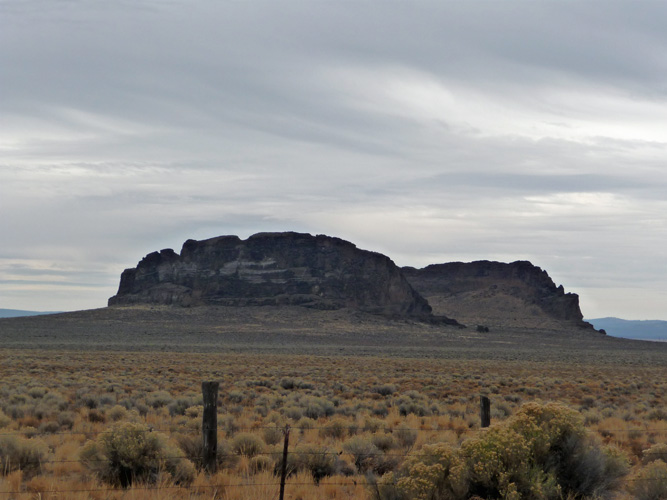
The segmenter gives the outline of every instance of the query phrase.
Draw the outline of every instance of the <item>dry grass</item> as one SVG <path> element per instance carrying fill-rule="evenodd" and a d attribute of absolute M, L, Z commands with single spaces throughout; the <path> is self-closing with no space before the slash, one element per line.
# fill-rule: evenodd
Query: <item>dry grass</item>
<path fill-rule="evenodd" d="M 184 346 L 183 317 L 180 312 L 169 323 L 161 312 L 159 324 L 137 321 L 145 312 L 126 312 L 134 321 L 106 316 L 93 322 L 68 317 L 51 323 L 53 340 L 41 348 L 19 349 L 19 330 L 38 323 L 14 323 L 8 336 L 16 347 L 0 350 L 0 432 L 44 443 L 47 455 L 37 470 L 0 473 L 0 499 L 251 499 L 276 499 L 279 482 L 274 472 L 279 461 L 283 427 L 289 423 L 292 474 L 287 485 L 287 499 L 371 498 L 364 472 L 380 474 L 398 468 L 406 456 L 436 441 L 456 446 L 479 433 L 479 394 L 491 397 L 493 422 L 505 421 L 525 402 L 560 402 L 582 413 L 586 427 L 603 442 L 621 448 L 633 465 L 632 477 L 642 477 L 645 450 L 667 441 L 667 385 L 665 352 L 649 344 L 583 336 L 579 342 L 574 331 L 555 337 L 553 333 L 520 331 L 483 334 L 404 322 L 395 323 L 327 312 L 296 324 L 293 317 L 239 316 L 225 322 L 220 314 L 206 321 L 199 315 Z M 132 422 L 151 427 L 184 455 L 196 453 L 202 416 L 201 381 L 219 380 L 219 472 L 211 477 L 199 471 L 189 487 L 178 486 L 167 473 L 158 472 L 154 483 L 113 490 L 79 461 L 82 448 L 118 423 Z M 106 336 L 125 325 L 134 332 L 134 345 L 141 346 L 142 352 L 122 352 L 119 340 L 111 352 L 100 350 L 99 331 L 86 340 L 82 332 L 99 328 Z M 237 443 L 249 433 L 254 439 L 252 456 Z M 26 343 L 42 329 L 36 328 L 20 342 Z M 363 459 L 365 446 L 374 453 L 370 460 Z M 158 339 L 165 340 L 166 353 L 160 350 Z M 290 321 L 296 333 L 288 333 Z M 67 337 L 70 326 L 76 333 Z"/>
<path fill-rule="evenodd" d="M 336 455 L 336 461 L 318 486 L 307 468 L 300 469 L 288 482 L 289 498 L 368 498 L 363 474 L 371 469 L 381 473 L 397 466 L 406 454 L 432 442 L 446 442 L 455 446 L 478 432 L 478 394 L 491 396 L 494 421 L 504 420 L 527 401 L 558 401 L 581 411 L 589 428 L 605 442 L 621 447 L 639 470 L 643 451 L 667 438 L 667 423 L 660 413 L 667 390 L 663 367 L 580 366 L 565 363 L 505 362 L 414 359 L 282 355 L 64 352 L 4 350 L 0 389 L 2 410 L 9 420 L 1 432 L 31 437 L 46 442 L 49 452 L 38 473 L 22 476 L 17 471 L 0 478 L 0 491 L 24 491 L 17 498 L 59 498 L 57 493 L 67 491 L 68 498 L 260 498 L 276 498 L 277 479 L 272 470 L 255 473 L 239 443 L 249 435 L 254 438 L 252 455 L 264 455 L 271 465 L 277 463 L 281 441 L 272 435 L 286 424 L 291 425 L 291 450 L 297 452 L 307 446 Z M 154 486 L 139 485 L 109 494 L 106 486 L 78 461 L 83 446 L 120 420 L 145 424 L 166 435 L 175 446 L 180 435 L 197 439 L 201 423 L 200 383 L 204 380 L 220 380 L 220 448 L 239 455 L 236 460 L 222 460 L 223 471 L 212 477 L 199 473 L 192 488 L 181 489 L 166 476 Z M 365 444 L 380 457 L 360 466 L 353 452 Z M 382 395 L 376 389 L 387 383 L 395 389 Z M 58 427 L 44 425 L 54 421 Z"/>

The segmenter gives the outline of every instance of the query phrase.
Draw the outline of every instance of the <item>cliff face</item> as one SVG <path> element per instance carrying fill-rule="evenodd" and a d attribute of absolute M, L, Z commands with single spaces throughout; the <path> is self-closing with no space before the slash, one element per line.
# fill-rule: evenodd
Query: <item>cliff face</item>
<path fill-rule="evenodd" d="M 387 257 L 378 253 L 361 250 L 347 241 L 322 235 L 315 236 L 297 233 L 259 233 L 243 241 L 236 236 L 223 236 L 201 241 L 188 240 L 184 243 L 180 255 L 169 249 L 147 255 L 135 268 L 127 269 L 122 273 L 118 293 L 109 299 L 109 305 L 122 305 L 142 303 L 185 305 L 299 305 L 323 309 L 337 309 L 346 307 L 379 314 L 422 317 L 431 317 L 431 308 L 425 299 L 413 290 L 398 267 Z"/>
<path fill-rule="evenodd" d="M 527 261 L 508 263 L 479 261 L 468 263 L 457 262 L 431 265 L 423 269 L 403 268 L 404 274 L 413 287 L 429 301 L 435 313 L 449 315 L 468 325 L 478 324 L 491 326 L 528 327 L 557 327 L 566 324 L 592 328 L 591 324 L 584 322 L 579 305 L 579 297 L 572 293 L 565 293 L 562 286 L 557 287 L 545 271 Z"/>

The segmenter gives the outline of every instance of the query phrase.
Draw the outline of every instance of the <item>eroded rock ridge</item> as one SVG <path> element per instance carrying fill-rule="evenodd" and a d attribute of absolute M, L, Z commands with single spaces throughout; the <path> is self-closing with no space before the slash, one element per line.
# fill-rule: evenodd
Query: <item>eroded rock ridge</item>
<path fill-rule="evenodd" d="M 578 294 L 564 292 L 563 285 L 557 286 L 545 271 L 527 261 L 506 262 L 478 261 L 468 263 L 458 262 L 431 265 L 421 269 L 407 267 L 402 269 L 413 288 L 426 298 L 436 314 L 447 314 L 468 325 L 479 324 L 510 327 L 540 327 L 567 324 L 588 328 L 593 326 L 584 321 L 580 308 Z"/>
<path fill-rule="evenodd" d="M 298 305 L 323 309 L 351 308 L 378 314 L 431 318 L 431 308 L 426 300 L 413 289 L 393 261 L 382 254 L 359 249 L 353 244 L 338 238 L 291 233 L 260 233 L 243 240 L 236 236 L 223 236 L 201 241 L 189 240 L 185 242 L 179 255 L 170 249 L 152 253 L 143 258 L 135 268 L 127 269 L 122 273 L 118 293 L 109 299 L 109 305 L 123 305 L 149 303 L 187 306 L 202 305 Z"/>

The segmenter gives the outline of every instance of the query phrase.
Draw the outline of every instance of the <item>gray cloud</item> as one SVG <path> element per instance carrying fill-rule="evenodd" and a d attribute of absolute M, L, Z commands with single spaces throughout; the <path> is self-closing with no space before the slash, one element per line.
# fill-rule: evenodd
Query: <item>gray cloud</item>
<path fill-rule="evenodd" d="M 667 137 L 662 131 L 667 110 L 667 38 L 662 25 L 667 7 L 660 2 L 613 3 L 601 8 L 597 2 L 484 3 L 442 2 L 372 4 L 323 2 L 63 2 L 1 0 L 0 6 L 1 115 L 0 160 L 0 307 L 31 309 L 75 309 L 100 306 L 114 293 L 120 272 L 154 249 L 179 247 L 185 239 L 231 233 L 246 236 L 262 230 L 293 230 L 332 234 L 352 240 L 361 247 L 385 252 L 402 265 L 485 258 L 503 260 L 528 259 L 548 270 L 555 280 L 581 295 L 586 316 L 661 317 L 665 269 L 661 250 L 667 241 L 665 203 Z"/>

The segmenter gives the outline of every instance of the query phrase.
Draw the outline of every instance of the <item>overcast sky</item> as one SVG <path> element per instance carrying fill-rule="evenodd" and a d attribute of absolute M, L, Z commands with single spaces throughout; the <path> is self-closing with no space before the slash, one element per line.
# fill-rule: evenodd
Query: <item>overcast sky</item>
<path fill-rule="evenodd" d="M 0 307 L 36 310 L 72 310 L 102 307 L 117 290 L 120 273 L 152 251 L 170 247 L 179 252 L 183 241 L 232 233 L 245 238 L 257 232 L 290 230 L 337 236 L 390 256 L 397 264 L 421 267 L 431 263 L 487 259 L 500 261 L 531 260 L 568 291 L 578 293 L 585 318 L 667 319 L 667 1 L 362 1 L 0 0 Z"/>

